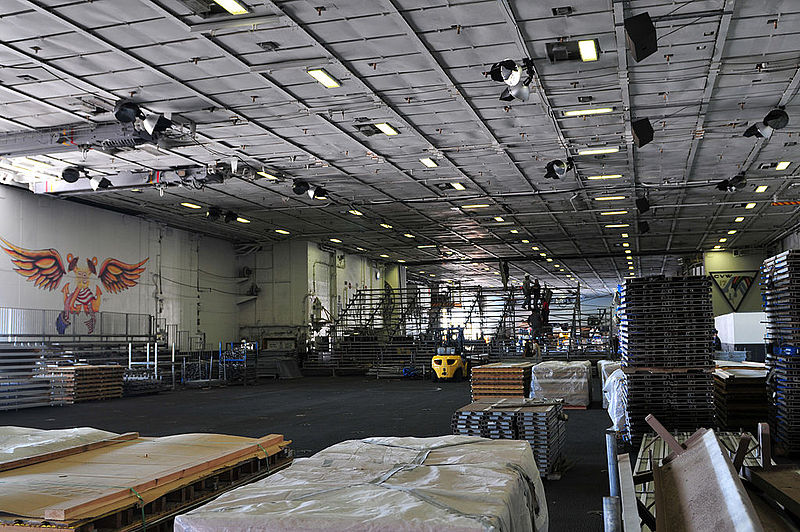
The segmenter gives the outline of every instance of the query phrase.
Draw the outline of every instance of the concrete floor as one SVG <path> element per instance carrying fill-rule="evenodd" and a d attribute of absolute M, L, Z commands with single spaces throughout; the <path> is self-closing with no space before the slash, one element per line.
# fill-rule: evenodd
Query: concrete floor
<path fill-rule="evenodd" d="M 257 386 L 178 391 L 156 395 L 86 403 L 62 407 L 47 407 L 11 412 L 0 412 L 0 425 L 15 425 L 49 429 L 88 426 L 116 432 L 139 431 L 142 435 L 157 436 L 189 432 L 215 432 L 254 437 L 279 432 L 292 441 L 297 456 L 307 456 L 342 440 L 376 436 L 436 436 L 450 433 L 450 419 L 454 410 L 470 402 L 468 382 L 435 384 L 429 381 L 379 380 L 360 377 L 308 377 L 289 381 L 269 381 Z M 602 530 L 602 498 L 608 491 L 605 463 L 604 430 L 610 423 L 605 412 L 593 404 L 594 410 L 568 410 L 566 453 L 570 466 L 560 480 L 544 482 L 553 532 Z"/>

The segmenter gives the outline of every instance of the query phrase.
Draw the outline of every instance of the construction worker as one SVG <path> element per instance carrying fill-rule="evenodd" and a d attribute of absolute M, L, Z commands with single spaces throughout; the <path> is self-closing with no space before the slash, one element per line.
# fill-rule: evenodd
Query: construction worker
<path fill-rule="evenodd" d="M 533 297 L 533 304 L 534 308 L 539 308 L 539 302 L 541 290 L 540 284 L 538 278 L 534 281 L 532 293 Z"/>
<path fill-rule="evenodd" d="M 500 261 L 500 272 L 502 284 L 504 289 L 508 290 L 509 272 L 509 266 L 507 261 Z"/>
<path fill-rule="evenodd" d="M 531 309 L 531 284 L 529 274 L 526 273 L 524 276 L 523 287 L 524 303 L 523 301 L 522 308 L 525 309 Z"/>

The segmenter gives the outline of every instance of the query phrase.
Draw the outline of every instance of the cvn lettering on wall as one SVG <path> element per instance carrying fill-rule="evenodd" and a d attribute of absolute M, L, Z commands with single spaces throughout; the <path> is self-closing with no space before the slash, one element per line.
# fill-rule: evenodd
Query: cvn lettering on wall
<path fill-rule="evenodd" d="M 23 249 L 1 238 L 3 250 L 10 255 L 14 270 L 40 289 L 52 291 L 58 288 L 62 279 L 68 272 L 73 274 L 75 285 L 72 289 L 68 281 L 61 289 L 63 296 L 63 308 L 56 320 L 56 328 L 59 334 L 64 334 L 73 317 L 77 319 L 82 312 L 88 319 L 85 323 L 89 334 L 93 334 L 96 321 L 96 313 L 100 310 L 102 292 L 99 285 L 95 285 L 93 291 L 91 275 L 95 275 L 109 293 L 119 293 L 136 285 L 145 269 L 145 265 L 149 257 L 135 264 L 129 264 L 113 258 L 107 258 L 97 270 L 98 258 L 86 259 L 85 266 L 81 265 L 78 257 L 71 254 L 67 255 L 66 268 L 59 252 L 55 249 L 33 250 Z"/>

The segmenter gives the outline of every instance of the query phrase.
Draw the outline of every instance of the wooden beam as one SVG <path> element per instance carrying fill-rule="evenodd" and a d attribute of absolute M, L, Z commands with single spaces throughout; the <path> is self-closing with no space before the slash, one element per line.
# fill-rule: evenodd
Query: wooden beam
<path fill-rule="evenodd" d="M 72 455 L 78 454 L 118 443 L 134 440 L 140 437 L 138 432 L 128 432 L 115 437 L 78 446 L 40 454 L 0 463 L 0 472 L 6 471 L 47 461 Z"/>

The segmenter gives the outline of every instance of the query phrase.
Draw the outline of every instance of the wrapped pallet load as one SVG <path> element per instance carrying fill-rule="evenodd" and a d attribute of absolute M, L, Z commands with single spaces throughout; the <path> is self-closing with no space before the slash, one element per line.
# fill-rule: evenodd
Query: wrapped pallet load
<path fill-rule="evenodd" d="M 345 441 L 328 448 L 308 458 L 295 460 L 292 466 L 265 479 L 230 491 L 211 502 L 176 518 L 175 532 L 236 531 L 340 530 L 383 531 L 415 530 L 458 531 L 482 530 L 547 531 L 548 515 L 543 486 L 527 441 L 495 440 L 465 436 L 443 436 L 432 438 L 403 438 L 387 437 Z"/>
<path fill-rule="evenodd" d="M 591 361 L 564 362 L 560 361 L 545 361 L 534 366 L 532 372 L 530 397 L 549 400 L 558 399 L 563 399 L 566 407 L 589 407 L 591 400 Z"/>
<path fill-rule="evenodd" d="M 619 361 L 603 360 L 599 360 L 597 363 L 598 375 L 601 381 L 601 387 L 603 390 L 603 407 L 604 409 L 608 408 L 608 397 L 605 392 L 605 388 L 608 377 L 621 367 L 621 363 Z"/>

